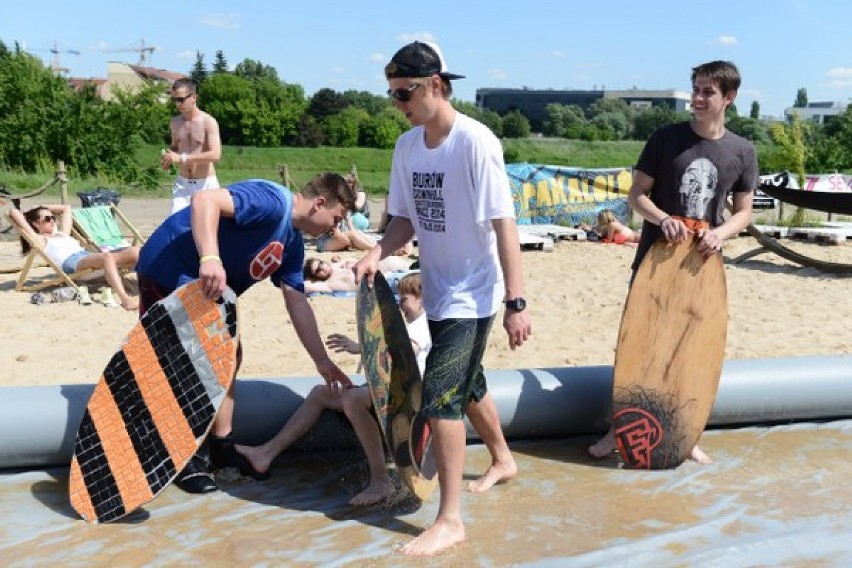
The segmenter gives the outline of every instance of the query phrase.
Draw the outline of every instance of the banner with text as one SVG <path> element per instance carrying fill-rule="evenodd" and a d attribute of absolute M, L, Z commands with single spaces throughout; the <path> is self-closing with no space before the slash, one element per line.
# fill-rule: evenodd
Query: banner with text
<path fill-rule="evenodd" d="M 772 174 L 760 176 L 761 182 L 779 184 L 782 180 L 786 182 L 786 187 L 790 189 L 800 189 L 804 191 L 827 192 L 836 192 L 841 193 L 852 192 L 852 175 L 846 175 L 837 173 L 821 174 L 806 174 L 803 188 L 799 187 L 797 176 L 789 172 L 780 172 Z"/>
<path fill-rule="evenodd" d="M 573 227 L 583 224 L 593 225 L 597 223 L 597 214 L 604 209 L 611 209 L 621 221 L 626 221 L 628 215 L 627 194 L 632 182 L 632 168 L 586 169 L 582 168 L 522 163 L 506 164 L 518 224 L 556 224 Z"/>

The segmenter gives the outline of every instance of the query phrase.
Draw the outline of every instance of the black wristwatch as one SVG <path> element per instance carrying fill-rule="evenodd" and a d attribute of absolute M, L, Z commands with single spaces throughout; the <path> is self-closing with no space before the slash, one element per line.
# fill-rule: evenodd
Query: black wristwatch
<path fill-rule="evenodd" d="M 526 301 L 523 297 L 519 297 L 514 299 L 504 301 L 506 308 L 518 312 L 523 311 L 526 307 Z"/>

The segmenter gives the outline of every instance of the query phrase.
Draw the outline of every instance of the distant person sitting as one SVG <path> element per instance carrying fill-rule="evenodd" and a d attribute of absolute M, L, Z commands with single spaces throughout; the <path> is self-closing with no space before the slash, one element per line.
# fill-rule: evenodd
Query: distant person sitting
<path fill-rule="evenodd" d="M 373 249 L 376 244 L 376 240 L 350 225 L 350 219 L 344 219 L 337 227 L 321 235 L 317 239 L 317 250 L 320 252 L 334 252 L 350 250 L 358 250 L 365 251 Z"/>
<path fill-rule="evenodd" d="M 129 311 L 138 310 L 138 301 L 131 298 L 125 289 L 118 267 L 135 267 L 139 256 L 140 247 L 136 246 L 114 251 L 97 253 L 84 249 L 78 240 L 71 236 L 73 221 L 72 207 L 66 205 L 36 206 L 25 213 L 15 209 L 9 213 L 22 231 L 26 231 L 30 239 L 41 246 L 48 258 L 64 272 L 70 274 L 80 270 L 91 269 L 103 270 L 105 278 L 123 308 Z M 29 241 L 21 237 L 22 253 L 27 254 L 30 248 Z"/>
<path fill-rule="evenodd" d="M 348 183 L 356 192 L 356 209 L 334 229 L 317 238 L 317 252 L 336 252 L 350 250 L 356 250 L 367 251 L 373 249 L 377 243 L 377 239 L 365 233 L 369 226 L 369 204 L 366 193 L 362 190 L 356 178 L 351 174 L 345 177 Z M 413 252 L 413 244 L 409 242 L 395 253 L 399 256 L 410 256 Z"/>
<path fill-rule="evenodd" d="M 639 243 L 641 234 L 620 222 L 612 210 L 608 209 L 603 209 L 598 216 L 598 224 L 595 230 L 600 236 L 603 242 L 609 243 L 635 245 Z"/>
<path fill-rule="evenodd" d="M 351 226 L 355 229 L 361 231 L 365 231 L 369 229 L 370 225 L 370 214 L 369 201 L 367 195 L 362 189 L 355 175 L 350 174 L 344 177 L 350 185 L 356 190 L 356 202 L 354 210 L 349 217 Z"/>
<path fill-rule="evenodd" d="M 358 290 L 352 269 L 356 260 L 341 260 L 339 256 L 335 255 L 328 261 L 313 257 L 306 259 L 303 270 L 305 293 L 312 293 L 354 292 Z M 383 259 L 379 269 L 386 274 L 408 270 L 411 265 L 411 261 L 397 256 L 393 256 Z"/>
<path fill-rule="evenodd" d="M 317 422 L 323 410 L 328 409 L 344 412 L 351 423 L 366 455 L 370 474 L 368 486 L 349 501 L 349 505 L 371 505 L 388 499 L 394 492 L 394 486 L 388 474 L 379 427 L 372 413 L 373 406 L 369 391 L 365 386 L 343 390 L 333 390 L 325 385 L 317 385 L 274 437 L 261 446 L 251 446 L 235 445 L 236 450 L 246 458 L 258 472 L 267 472 L 273 460 L 302 436 Z M 406 321 L 409 336 L 422 374 L 431 344 L 427 318 L 421 302 L 421 282 L 419 273 L 412 273 L 399 281 L 399 305 Z M 331 334 L 325 344 L 337 352 L 360 353 L 360 344 L 343 334 Z"/>

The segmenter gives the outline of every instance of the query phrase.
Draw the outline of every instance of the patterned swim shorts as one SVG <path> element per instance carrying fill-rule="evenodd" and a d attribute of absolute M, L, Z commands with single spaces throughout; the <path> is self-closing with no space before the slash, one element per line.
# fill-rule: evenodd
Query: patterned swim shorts
<path fill-rule="evenodd" d="M 445 419 L 463 419 L 467 404 L 473 400 L 480 401 L 488 391 L 482 365 L 482 360 L 494 316 L 477 319 L 452 319 L 428 322 L 432 341 L 432 347 L 428 355 L 423 383 L 422 411 L 426 416 Z"/>

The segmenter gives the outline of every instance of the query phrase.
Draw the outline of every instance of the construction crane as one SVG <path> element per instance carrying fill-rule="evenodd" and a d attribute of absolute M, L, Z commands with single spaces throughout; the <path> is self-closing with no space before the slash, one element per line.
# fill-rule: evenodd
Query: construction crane
<path fill-rule="evenodd" d="M 128 51 L 138 52 L 139 56 L 139 65 L 145 66 L 147 62 L 148 54 L 154 54 L 155 46 L 145 46 L 145 40 L 141 39 L 140 41 L 133 45 L 122 48 L 105 50 L 105 52 L 130 52 Z"/>
<path fill-rule="evenodd" d="M 55 40 L 52 48 L 42 49 L 33 49 L 36 51 L 49 52 L 53 54 L 53 60 L 51 65 L 51 69 L 58 74 L 69 71 L 69 69 L 61 66 L 60 61 L 60 54 L 67 54 L 80 55 L 80 51 L 73 49 L 60 49 L 58 44 Z"/>

